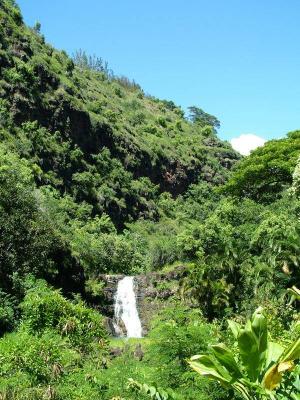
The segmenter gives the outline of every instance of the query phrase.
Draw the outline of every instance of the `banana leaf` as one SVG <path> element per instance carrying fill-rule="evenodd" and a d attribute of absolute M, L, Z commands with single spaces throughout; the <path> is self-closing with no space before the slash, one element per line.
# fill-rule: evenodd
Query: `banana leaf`
<path fill-rule="evenodd" d="M 268 347 L 266 356 L 266 360 L 265 367 L 268 368 L 272 365 L 271 364 L 277 363 L 282 354 L 284 350 L 284 348 L 279 344 L 275 342 L 270 342 L 269 340 L 268 345 Z"/>
<path fill-rule="evenodd" d="M 249 378 L 254 382 L 257 380 L 265 366 L 268 346 L 267 327 L 267 323 L 266 319 L 261 312 L 261 308 L 258 308 L 253 315 L 251 320 L 246 323 L 245 329 L 241 330 L 238 336 L 238 345 L 243 364 L 247 371 Z"/>
<path fill-rule="evenodd" d="M 224 366 L 233 378 L 235 380 L 243 376 L 236 361 L 231 351 L 223 344 L 219 344 L 217 345 L 211 346 L 214 355 L 221 365 Z"/>
<path fill-rule="evenodd" d="M 216 380 L 226 385 L 227 385 L 231 382 L 233 378 L 228 372 L 225 368 L 221 368 L 215 361 L 212 356 L 206 355 L 198 355 L 191 358 L 188 362 L 191 367 L 198 373 L 203 376 Z"/>
<path fill-rule="evenodd" d="M 293 361 L 300 358 L 300 337 L 286 349 L 280 359 L 282 361 L 280 362 L 289 361 Z"/>
<path fill-rule="evenodd" d="M 234 334 L 235 339 L 237 339 L 239 335 L 241 330 L 241 326 L 236 322 L 231 320 L 228 320 L 228 324 L 230 329 L 231 329 L 233 336 Z"/>

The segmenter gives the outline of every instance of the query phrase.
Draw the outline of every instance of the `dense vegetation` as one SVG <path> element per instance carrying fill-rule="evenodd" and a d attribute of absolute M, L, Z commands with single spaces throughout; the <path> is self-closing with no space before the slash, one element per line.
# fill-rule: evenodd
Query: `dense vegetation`
<path fill-rule="evenodd" d="M 145 94 L 140 86 L 124 77 L 117 77 L 100 58 L 90 57 L 80 50 L 72 58 L 46 43 L 38 23 L 33 29 L 23 25 L 21 12 L 12 0 L 0 0 L 0 345 L 0 399 L 121 400 L 148 399 L 239 399 L 230 386 L 225 387 L 196 375 L 186 362 L 191 356 L 210 351 L 210 346 L 220 341 L 235 347 L 235 338 L 227 331 L 226 318 L 243 324 L 259 305 L 263 308 L 263 319 L 268 318 L 268 337 L 285 349 L 299 337 L 299 302 L 291 302 L 286 289 L 300 285 L 299 213 L 300 185 L 300 131 L 291 132 L 284 139 L 270 141 L 243 159 L 228 144 L 217 138 L 218 119 L 195 106 L 190 107 L 190 117 L 186 118 L 182 109 L 170 101 L 160 100 Z M 136 354 L 136 343 L 110 342 L 102 317 L 95 308 L 101 301 L 102 282 L 99 276 L 104 273 L 134 274 L 171 269 L 179 263 L 186 267 L 186 275 L 180 280 L 178 294 L 163 304 L 161 313 L 154 319 L 149 336 L 142 341 L 142 357 Z M 273 387 L 273 399 L 300 399 L 299 366 L 293 370 L 293 379 L 284 378 L 283 387 Z M 117 356 L 111 354 L 111 345 L 123 348 Z M 254 389 L 253 399 L 263 395 Z"/>

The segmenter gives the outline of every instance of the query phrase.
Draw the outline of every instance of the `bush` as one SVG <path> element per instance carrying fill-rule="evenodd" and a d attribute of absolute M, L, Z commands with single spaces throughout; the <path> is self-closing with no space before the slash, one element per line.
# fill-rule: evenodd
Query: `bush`
<path fill-rule="evenodd" d="M 74 303 L 66 299 L 57 291 L 51 289 L 42 281 L 38 281 L 36 288 L 29 290 L 21 306 L 23 314 L 22 319 L 23 325 L 31 334 L 42 333 L 47 330 L 54 329 L 61 337 L 65 337 L 70 341 L 71 345 L 85 351 L 89 349 L 98 343 L 101 347 L 105 347 L 106 333 L 103 324 L 103 318 L 99 313 L 87 307 L 82 302 Z"/>
<path fill-rule="evenodd" d="M 4 292 L 0 289 L 0 336 L 1 336 L 6 332 L 11 330 L 14 328 L 16 323 L 17 305 L 16 299 L 12 296 Z"/>
<path fill-rule="evenodd" d="M 156 320 L 153 328 L 149 335 L 150 338 L 153 343 L 150 347 L 147 356 L 156 365 L 160 365 L 160 382 L 156 382 L 163 387 L 179 387 L 188 379 L 189 372 L 186 360 L 190 355 L 198 352 L 206 349 L 209 344 L 216 333 L 213 326 L 207 323 L 201 316 L 200 311 L 191 311 L 190 309 L 180 306 L 166 309 Z"/>
<path fill-rule="evenodd" d="M 39 336 L 33 336 L 24 330 L 20 332 L 8 335 L 0 341 L 1 371 L 1 378 L 9 377 L 19 375 L 19 378 L 24 379 L 26 384 L 27 378 L 31 385 L 48 384 L 52 381 L 55 381 L 59 376 L 65 372 L 64 369 L 75 361 L 77 357 L 76 353 L 68 348 L 64 340 L 53 332 L 45 332 Z"/>
<path fill-rule="evenodd" d="M 159 117 L 158 117 L 157 121 L 160 126 L 164 128 L 168 127 L 167 126 L 167 123 L 166 118 L 165 118 L 161 116 Z"/>
<path fill-rule="evenodd" d="M 130 123 L 134 126 L 140 125 L 143 124 L 146 118 L 145 114 L 143 112 L 139 112 L 134 114 L 130 117 Z"/>

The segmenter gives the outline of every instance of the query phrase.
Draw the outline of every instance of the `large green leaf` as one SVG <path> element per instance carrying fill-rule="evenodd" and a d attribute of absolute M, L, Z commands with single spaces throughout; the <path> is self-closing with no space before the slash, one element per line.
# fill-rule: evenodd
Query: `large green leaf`
<path fill-rule="evenodd" d="M 258 348 L 257 341 L 254 335 L 251 331 L 247 331 L 243 330 L 238 338 L 238 345 L 240 353 L 241 358 L 246 370 L 249 377 L 252 381 L 256 381 L 259 374 L 260 368 L 260 355 L 258 352 Z"/>
<path fill-rule="evenodd" d="M 292 361 L 293 361 L 300 358 L 300 337 L 295 341 L 285 350 L 280 359 L 281 362 Z"/>
<path fill-rule="evenodd" d="M 268 347 L 266 357 L 265 367 L 268 368 L 274 363 L 277 363 L 284 350 L 284 349 L 280 344 L 273 342 L 268 342 Z"/>
<path fill-rule="evenodd" d="M 228 323 L 229 327 L 231 330 L 236 340 L 238 338 L 239 332 L 240 334 L 241 329 L 240 325 L 236 322 L 231 320 L 228 320 Z"/>
<path fill-rule="evenodd" d="M 257 380 L 265 365 L 266 358 L 267 354 L 268 343 L 267 334 L 267 322 L 261 311 L 261 308 L 258 308 L 253 315 L 250 321 L 247 321 L 245 328 L 241 330 L 239 334 L 237 339 L 241 357 L 244 365 L 247 371 L 249 378 L 254 382 Z"/>
<path fill-rule="evenodd" d="M 199 355 L 192 357 L 188 363 L 193 369 L 201 375 L 209 378 L 214 379 L 225 384 L 229 384 L 232 379 L 232 377 L 225 368 L 220 368 L 213 358 L 212 356 L 206 355 Z"/>
<path fill-rule="evenodd" d="M 221 365 L 225 367 L 230 374 L 235 380 L 241 377 L 243 375 L 242 374 L 236 361 L 231 351 L 223 344 L 219 344 L 211 347 L 214 355 Z"/>
<path fill-rule="evenodd" d="M 264 353 L 267 349 L 268 345 L 268 335 L 267 324 L 267 320 L 263 314 L 262 313 L 262 308 L 258 308 L 254 313 L 251 320 L 251 327 L 253 332 L 257 339 L 258 345 L 258 350 L 260 353 Z"/>

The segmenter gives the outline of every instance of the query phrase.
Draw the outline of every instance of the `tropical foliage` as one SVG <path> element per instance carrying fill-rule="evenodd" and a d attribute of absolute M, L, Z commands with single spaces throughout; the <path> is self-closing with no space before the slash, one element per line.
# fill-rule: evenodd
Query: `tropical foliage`
<path fill-rule="evenodd" d="M 212 355 L 197 355 L 192 357 L 189 363 L 192 368 L 201 375 L 214 379 L 226 386 L 230 386 L 236 391 L 246 400 L 262 399 L 266 398 L 275 399 L 277 390 L 280 398 L 289 398 L 289 394 L 293 391 L 293 398 L 298 398 L 300 391 L 298 391 L 298 380 L 293 376 L 284 379 L 286 375 L 291 375 L 290 372 L 300 368 L 294 364 L 300 359 L 300 337 L 292 343 L 286 349 L 278 343 L 271 341 L 268 336 L 267 321 L 261 309 L 257 309 L 252 316 L 251 320 L 248 320 L 244 328 L 234 321 L 229 321 L 229 325 L 236 340 L 236 349 L 233 351 L 223 344 L 218 344 L 211 347 Z"/>

